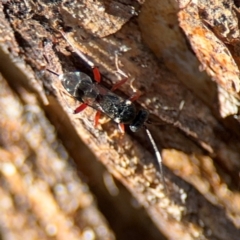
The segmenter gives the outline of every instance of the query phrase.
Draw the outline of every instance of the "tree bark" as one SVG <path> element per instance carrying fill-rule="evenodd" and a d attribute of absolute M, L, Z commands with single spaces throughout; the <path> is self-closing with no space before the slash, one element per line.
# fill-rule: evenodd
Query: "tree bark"
<path fill-rule="evenodd" d="M 239 239 L 240 199 L 239 189 L 240 151 L 240 128 L 238 112 L 239 100 L 239 30 L 238 25 L 239 13 L 237 2 L 229 1 L 202 1 L 198 3 L 190 1 L 160 1 L 148 0 L 144 2 L 124 0 L 44 1 L 17 1 L 13 0 L 0 3 L 0 27 L 1 115 L 0 161 L 1 182 L 0 189 L 2 198 L 0 219 L 2 239 L 27 239 L 84 239 L 88 237 L 98 239 Z M 96 110 L 88 108 L 76 116 L 70 112 L 79 104 L 65 92 L 57 76 L 46 70 L 49 69 L 59 74 L 71 71 L 82 71 L 92 76 L 91 67 L 79 56 L 78 52 L 85 54 L 101 71 L 103 85 L 110 87 L 122 78 L 120 70 L 130 78 L 116 93 L 128 99 L 136 89 L 143 95 L 136 101 L 137 108 L 146 108 L 150 113 L 150 129 L 163 157 L 164 171 L 167 188 L 166 193 L 157 175 L 158 168 L 153 150 L 143 129 L 137 133 L 131 133 L 127 128 L 124 137 L 119 132 L 115 123 L 103 115 L 100 119 L 100 125 L 95 128 L 93 123 Z M 120 183 L 114 183 L 111 174 L 125 186 L 143 208 L 136 203 Z M 120 69 L 117 73 L 116 61 Z"/>

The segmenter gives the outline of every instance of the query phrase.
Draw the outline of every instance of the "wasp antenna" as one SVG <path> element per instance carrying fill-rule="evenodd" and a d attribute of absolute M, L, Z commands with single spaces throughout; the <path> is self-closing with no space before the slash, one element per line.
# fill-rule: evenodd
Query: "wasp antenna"
<path fill-rule="evenodd" d="M 46 70 L 55 75 L 59 77 L 59 74 L 54 71 L 50 69 L 46 68 Z"/>
<path fill-rule="evenodd" d="M 165 191 L 167 190 L 165 182 L 163 167 L 162 162 L 162 158 L 160 153 L 157 147 L 156 143 L 153 138 L 152 135 L 146 125 L 144 125 L 146 132 L 151 143 L 153 147 L 157 160 L 160 173 L 160 178 L 164 188 L 164 192 Z"/>

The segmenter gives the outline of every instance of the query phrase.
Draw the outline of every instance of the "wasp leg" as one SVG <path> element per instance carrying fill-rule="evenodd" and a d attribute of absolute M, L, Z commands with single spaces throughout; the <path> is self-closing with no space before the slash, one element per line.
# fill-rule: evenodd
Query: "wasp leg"
<path fill-rule="evenodd" d="M 141 91 L 140 93 L 139 91 L 134 94 L 134 95 L 129 98 L 129 100 L 133 102 L 134 101 L 136 101 L 141 95 Z"/>
<path fill-rule="evenodd" d="M 84 110 L 88 105 L 85 103 L 82 104 L 74 110 L 74 114 L 76 114 Z"/>
<path fill-rule="evenodd" d="M 101 79 L 101 74 L 98 68 L 94 66 L 93 69 L 94 80 L 99 83 L 100 83 Z"/>
<path fill-rule="evenodd" d="M 121 133 L 124 134 L 125 132 L 125 125 L 123 123 L 119 123 L 118 126 Z"/>
<path fill-rule="evenodd" d="M 129 79 L 127 78 L 125 78 L 121 80 L 112 86 L 111 91 L 115 91 L 117 89 L 122 85 Z"/>
<path fill-rule="evenodd" d="M 101 114 L 101 112 L 99 111 L 97 111 L 95 116 L 94 123 L 94 127 L 97 127 Z"/>
<path fill-rule="evenodd" d="M 118 125 L 120 132 L 120 139 L 119 146 L 122 147 L 123 145 L 123 139 L 125 132 L 125 125 L 123 123 L 119 123 Z"/>
<path fill-rule="evenodd" d="M 120 130 L 119 145 L 121 148 L 123 145 L 123 139 L 125 132 L 125 125 L 123 123 L 119 123 L 118 126 L 119 130 Z"/>

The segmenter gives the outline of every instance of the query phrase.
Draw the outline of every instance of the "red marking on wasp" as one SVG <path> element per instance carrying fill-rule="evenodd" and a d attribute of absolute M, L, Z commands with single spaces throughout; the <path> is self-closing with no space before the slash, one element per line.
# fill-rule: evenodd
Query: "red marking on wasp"
<path fill-rule="evenodd" d="M 74 110 L 74 114 L 80 113 L 82 111 L 89 106 L 85 103 L 82 104 Z"/>

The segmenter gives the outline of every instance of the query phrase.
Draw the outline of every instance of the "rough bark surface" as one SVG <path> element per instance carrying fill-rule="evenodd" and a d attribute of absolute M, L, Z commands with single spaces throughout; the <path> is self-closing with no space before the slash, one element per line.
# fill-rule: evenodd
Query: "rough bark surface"
<path fill-rule="evenodd" d="M 240 128 L 238 112 L 239 104 L 239 9 L 236 1 L 158 1 L 152 0 L 140 1 L 118 0 L 24 1 L 8 0 L 0 2 L 0 104 L 1 108 L 0 131 L 0 177 L 1 207 L 0 226 L 2 239 L 182 239 L 238 240 L 240 235 L 240 173 Z M 109 86 L 119 81 L 122 77 L 116 67 L 116 59 L 121 70 L 129 76 L 129 81 L 115 92 L 128 99 L 137 88 L 142 94 L 135 104 L 150 111 L 152 124 L 149 128 L 162 154 L 168 193 L 163 192 L 163 187 L 157 176 L 157 166 L 154 153 L 143 130 L 135 134 L 127 130 L 123 137 L 119 132 L 115 123 L 102 116 L 96 129 L 93 123 L 95 112 L 91 107 L 76 116 L 70 113 L 79 104 L 68 96 L 57 77 L 45 69 L 61 73 L 72 71 L 82 71 L 92 76 L 91 69 L 78 55 L 78 51 L 84 53 L 102 72 L 102 84 Z M 112 174 L 124 185 L 134 197 L 129 194 L 120 183 L 113 183 Z"/>

